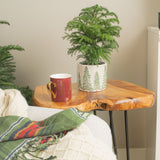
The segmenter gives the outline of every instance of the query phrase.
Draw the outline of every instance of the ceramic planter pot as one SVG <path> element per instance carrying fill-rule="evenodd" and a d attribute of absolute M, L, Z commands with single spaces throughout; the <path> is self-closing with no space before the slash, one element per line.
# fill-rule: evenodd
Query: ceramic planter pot
<path fill-rule="evenodd" d="M 105 63 L 98 65 L 85 65 L 81 63 L 79 63 L 78 66 L 78 86 L 80 90 L 89 92 L 93 92 L 100 91 L 105 89 L 107 84 L 107 63 Z"/>

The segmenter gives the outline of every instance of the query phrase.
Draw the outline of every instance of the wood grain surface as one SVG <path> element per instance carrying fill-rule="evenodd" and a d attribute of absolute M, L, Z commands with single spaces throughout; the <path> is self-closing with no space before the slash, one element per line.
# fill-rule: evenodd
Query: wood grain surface
<path fill-rule="evenodd" d="M 33 101 L 34 105 L 43 107 L 54 108 L 64 109 L 76 107 L 82 111 L 88 111 L 97 109 L 100 110 L 109 110 L 113 111 L 120 110 L 127 110 L 141 108 L 150 107 L 153 105 L 155 96 L 153 92 L 140 86 L 127 82 L 119 80 L 108 80 L 107 83 L 107 87 L 105 90 L 97 92 L 88 92 L 80 91 L 78 88 L 77 83 L 73 83 L 72 86 L 72 100 L 68 102 L 56 102 L 52 101 L 51 95 L 49 91 L 48 90 L 46 85 L 38 86 L 35 88 L 33 97 Z"/>

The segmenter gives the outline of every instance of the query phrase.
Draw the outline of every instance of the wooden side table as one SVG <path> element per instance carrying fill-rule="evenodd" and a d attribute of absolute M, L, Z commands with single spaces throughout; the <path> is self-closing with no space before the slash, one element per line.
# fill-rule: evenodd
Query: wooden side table
<path fill-rule="evenodd" d="M 113 119 L 112 112 L 113 111 L 123 110 L 124 111 L 125 123 L 126 145 L 127 160 L 129 160 L 129 152 L 128 131 L 128 125 L 127 110 L 150 107 L 153 105 L 154 101 L 154 96 L 155 96 L 153 92 L 140 86 L 128 82 L 117 80 L 108 80 L 107 83 L 107 87 L 105 90 L 98 92 L 84 92 L 79 90 L 77 85 L 76 83 L 72 84 L 72 100 L 68 102 L 53 102 L 51 98 L 51 95 L 47 88 L 47 85 L 37 86 L 35 89 L 33 97 L 33 103 L 38 106 L 45 107 L 62 109 L 66 109 L 75 107 L 82 111 L 101 110 L 107 110 L 109 111 L 110 121 L 111 133 L 112 131 L 114 150 L 117 155 L 117 151 L 115 139 Z"/>

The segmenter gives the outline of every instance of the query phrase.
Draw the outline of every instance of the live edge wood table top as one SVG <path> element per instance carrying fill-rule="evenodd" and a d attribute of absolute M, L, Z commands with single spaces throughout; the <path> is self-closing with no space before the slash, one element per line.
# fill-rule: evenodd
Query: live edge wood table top
<path fill-rule="evenodd" d="M 53 108 L 64 109 L 71 108 L 75 107 L 82 111 L 99 110 L 107 110 L 111 111 L 122 110 L 127 110 L 140 108 L 151 107 L 153 104 L 154 100 L 154 96 L 155 96 L 153 92 L 140 86 L 124 81 L 118 80 L 117 80 L 108 80 L 107 83 L 107 87 L 105 90 L 97 92 L 89 92 L 79 91 L 77 83 L 73 83 L 72 86 L 72 100 L 68 102 L 53 102 L 51 97 L 51 93 L 48 90 L 46 85 L 37 86 L 34 91 L 33 100 L 34 105 L 44 107 Z"/>

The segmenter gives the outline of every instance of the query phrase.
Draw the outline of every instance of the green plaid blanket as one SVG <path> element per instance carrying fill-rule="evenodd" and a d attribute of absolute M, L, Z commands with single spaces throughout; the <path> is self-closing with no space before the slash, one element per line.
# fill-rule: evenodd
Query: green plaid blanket
<path fill-rule="evenodd" d="M 49 145 L 53 144 L 58 140 L 56 139 L 60 138 L 66 134 L 66 132 L 72 129 L 77 127 L 86 120 L 90 113 L 86 112 L 82 112 L 74 108 L 72 108 L 60 112 L 42 121 L 31 121 L 30 119 L 22 117 L 16 116 L 12 116 L 0 117 L 0 160 L 6 160 L 13 159 L 18 160 L 16 159 L 26 160 L 26 154 L 32 156 L 34 160 L 35 159 L 43 159 L 37 156 L 42 151 L 46 149 Z M 47 160 L 56 158 L 53 156 L 49 156 Z"/>

